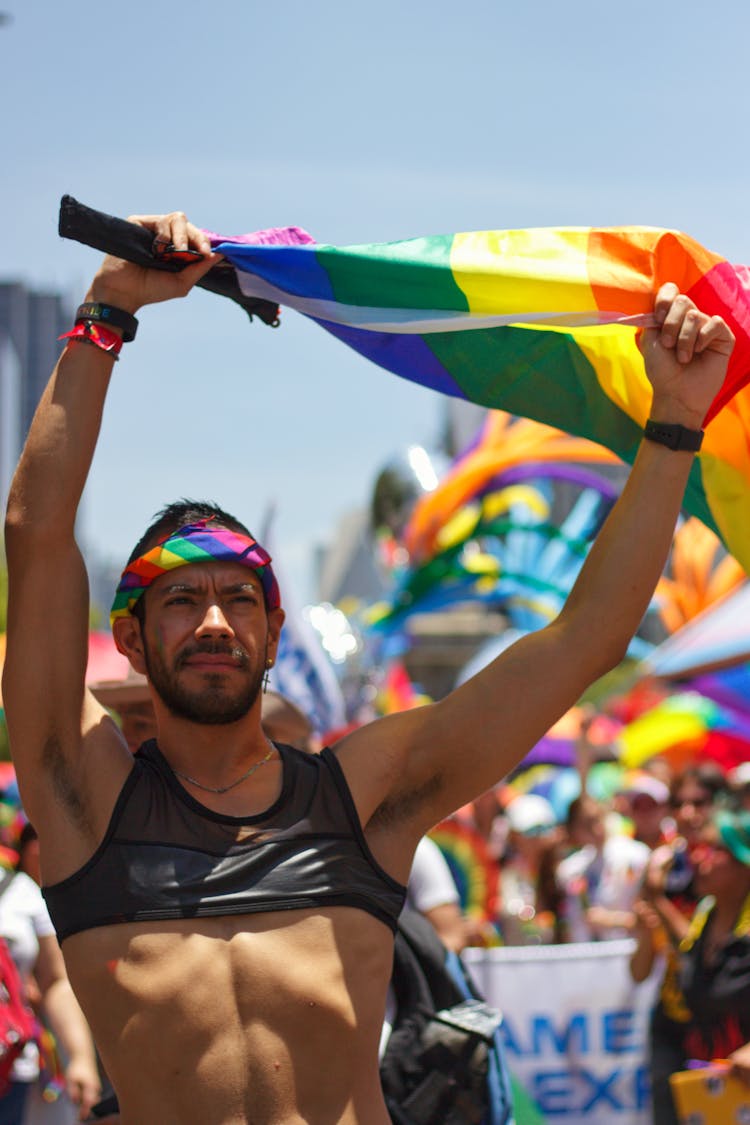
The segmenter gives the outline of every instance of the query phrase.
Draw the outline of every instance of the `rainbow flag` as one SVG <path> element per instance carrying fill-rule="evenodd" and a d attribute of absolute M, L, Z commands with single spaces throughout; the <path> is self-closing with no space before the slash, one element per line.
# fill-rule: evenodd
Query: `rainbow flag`
<path fill-rule="evenodd" d="M 230 238 L 211 234 L 212 245 L 228 259 L 199 282 L 273 324 L 278 304 L 295 308 L 367 358 L 398 375 L 440 392 L 544 423 L 602 444 L 626 461 L 633 461 L 647 416 L 650 391 L 636 340 L 636 329 L 649 324 L 654 295 L 663 282 L 674 281 L 703 311 L 724 316 L 738 339 L 725 384 L 713 403 L 701 454 L 696 458 L 686 493 L 686 509 L 717 533 L 748 572 L 750 567 L 750 268 L 733 265 L 680 232 L 648 227 L 550 228 L 464 233 L 344 247 L 319 244 L 297 227 Z M 141 264 L 170 269 L 154 258 L 150 234 L 141 228 L 93 211 L 67 196 L 61 202 L 59 233 Z"/>
<path fill-rule="evenodd" d="M 394 373 L 437 391 L 539 421 L 605 445 L 625 461 L 633 461 L 648 413 L 650 390 L 636 342 L 636 330 L 649 324 L 655 291 L 666 281 L 673 281 L 706 312 L 723 315 L 738 338 L 727 379 L 710 412 L 703 448 L 694 465 L 686 494 L 686 508 L 719 534 L 732 553 L 750 570 L 750 289 L 750 271 L 708 251 L 684 234 L 655 228 L 546 228 L 466 233 L 341 248 L 288 238 L 292 244 L 264 245 L 212 236 L 214 245 L 235 268 L 242 293 L 297 309 L 362 355 Z"/>

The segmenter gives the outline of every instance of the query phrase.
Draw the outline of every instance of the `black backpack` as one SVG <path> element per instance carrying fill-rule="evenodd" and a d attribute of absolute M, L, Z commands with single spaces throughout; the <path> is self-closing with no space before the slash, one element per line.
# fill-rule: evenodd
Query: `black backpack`
<path fill-rule="evenodd" d="M 416 912 L 407 909 L 401 914 L 396 935 L 392 984 L 397 1004 L 393 1028 L 380 1064 L 381 1080 L 386 1103 L 394 1125 L 503 1125 L 511 1120 L 510 1086 L 496 1032 L 502 1016 L 486 1004 L 478 994 L 459 956 L 446 950 L 430 923 Z"/>

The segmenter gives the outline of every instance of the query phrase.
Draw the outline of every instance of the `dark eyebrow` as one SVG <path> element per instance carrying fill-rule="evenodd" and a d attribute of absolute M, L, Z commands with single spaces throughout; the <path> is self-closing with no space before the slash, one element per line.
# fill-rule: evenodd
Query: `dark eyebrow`
<path fill-rule="evenodd" d="M 232 583 L 220 587 L 220 592 L 224 594 L 229 594 L 247 591 L 258 593 L 260 586 L 259 582 L 250 580 L 246 582 Z M 160 593 L 161 597 L 167 597 L 175 593 L 196 593 L 200 588 L 199 584 L 184 583 L 174 583 L 161 588 Z"/>
<path fill-rule="evenodd" d="M 176 592 L 196 592 L 197 586 L 186 583 L 175 583 L 162 588 L 160 592 L 162 596 L 168 596 Z"/>

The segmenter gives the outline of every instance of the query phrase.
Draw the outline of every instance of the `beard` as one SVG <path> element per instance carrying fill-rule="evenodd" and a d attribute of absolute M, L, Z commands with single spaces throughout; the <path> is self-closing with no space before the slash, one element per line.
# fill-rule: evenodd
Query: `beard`
<path fill-rule="evenodd" d="M 266 667 L 253 668 L 247 652 L 241 647 L 223 642 L 212 642 L 188 647 L 177 656 L 173 670 L 168 668 L 160 655 L 144 644 L 144 656 L 148 677 L 160 699 L 174 716 L 204 725 L 224 725 L 239 721 L 249 712 L 261 691 Z M 244 683 L 230 689 L 223 673 L 204 675 L 205 685 L 198 689 L 189 689 L 179 682 L 178 673 L 189 658 L 200 653 L 231 655 L 239 668 L 247 673 Z"/>

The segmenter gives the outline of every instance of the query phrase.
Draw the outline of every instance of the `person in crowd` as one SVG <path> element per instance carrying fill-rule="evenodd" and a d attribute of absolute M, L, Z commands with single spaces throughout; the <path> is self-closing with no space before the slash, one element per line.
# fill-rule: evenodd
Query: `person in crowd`
<path fill-rule="evenodd" d="M 719 809 L 701 833 L 701 844 L 694 849 L 696 890 L 701 896 L 674 959 L 669 961 L 658 1007 L 657 1037 L 652 1037 L 652 1096 L 654 1125 L 678 1125 L 669 1085 L 669 1074 L 685 1069 L 689 1060 L 705 1061 L 729 1059 L 736 1074 L 750 1085 L 750 812 Z"/>
<path fill-rule="evenodd" d="M 709 761 L 688 765 L 673 777 L 670 794 L 670 805 L 676 833 L 670 841 L 657 847 L 650 857 L 639 898 L 634 907 L 637 921 L 634 933 L 636 945 L 630 961 L 631 976 L 639 984 L 657 970 L 663 974 L 659 995 L 650 1019 L 649 1033 L 650 1049 L 649 1056 L 655 1122 L 674 1121 L 674 1111 L 668 1076 L 682 1065 L 682 1023 L 673 1018 L 675 985 L 678 976 L 680 943 L 686 938 L 693 915 L 703 892 L 698 884 L 697 873 L 704 849 L 704 836 L 727 793 L 727 779 L 719 767 Z"/>
<path fill-rule="evenodd" d="M 464 818 L 476 829 L 486 845 L 490 854 L 499 861 L 505 853 L 508 844 L 509 826 L 498 787 L 494 786 L 454 814 L 460 818 Z"/>
<path fill-rule="evenodd" d="M 750 761 L 746 761 L 733 768 L 727 776 L 727 780 L 731 797 L 738 808 L 750 809 Z"/>
<path fill-rule="evenodd" d="M 569 841 L 574 850 L 558 864 L 557 879 L 562 895 L 562 931 L 566 941 L 595 941 L 629 936 L 636 924 L 634 906 L 650 853 L 646 845 L 621 833 L 608 833 L 606 825 L 606 811 L 603 805 L 584 792 L 570 803 L 566 823 Z"/>
<path fill-rule="evenodd" d="M 554 811 L 549 801 L 539 795 L 530 793 L 517 795 L 506 805 L 505 812 L 509 829 L 507 846 L 501 861 L 501 907 L 500 924 L 504 945 L 549 944 L 554 938 L 554 917 L 547 911 L 538 912 L 540 868 L 542 857 L 560 836 Z"/>
<path fill-rule="evenodd" d="M 130 666 L 125 677 L 117 680 L 95 681 L 89 685 L 89 689 L 96 700 L 104 707 L 115 713 L 123 736 L 129 749 L 134 754 L 146 740 L 157 737 L 156 718 L 146 676 L 136 671 Z"/>
<path fill-rule="evenodd" d="M 268 737 L 274 742 L 292 746 L 300 750 L 313 753 L 319 751 L 320 743 L 309 720 L 295 703 L 282 693 L 272 690 L 266 690 L 263 694 L 261 705 L 261 723 Z"/>
<path fill-rule="evenodd" d="M 670 791 L 670 807 L 675 829 L 671 838 L 654 849 L 650 858 L 643 885 L 643 901 L 639 905 L 646 928 L 652 930 L 653 941 L 639 943 L 637 974 L 642 979 L 650 973 L 655 948 L 675 948 L 686 934 L 689 920 L 697 904 L 698 894 L 695 885 L 696 860 L 693 852 L 702 850 L 702 836 L 717 809 L 729 797 L 728 779 L 715 763 L 703 762 L 689 765 L 674 776 Z M 655 911 L 656 921 L 651 917 Z"/>
<path fill-rule="evenodd" d="M 455 878 L 463 920 L 465 943 L 472 946 L 484 947 L 500 944 L 500 872 L 507 839 L 507 820 L 493 788 L 476 801 L 468 802 L 431 829 L 430 838 L 438 844 L 450 860 L 452 874 Z"/>
<path fill-rule="evenodd" d="M 200 259 L 177 275 L 105 258 L 36 412 L 11 486 L 6 521 L 9 604 L 3 699 L 23 803 L 39 831 L 44 890 L 72 979 L 120 1099 L 123 1125 L 322 1121 L 347 1125 L 387 1125 L 377 1055 L 396 924 L 416 844 L 431 826 L 505 776 L 592 682 L 622 659 L 663 567 L 706 412 L 724 380 L 734 339 L 723 320 L 705 314 L 669 284 L 654 299 L 654 323 L 639 340 L 652 390 L 652 419 L 623 492 L 593 546 L 564 608 L 554 623 L 523 638 L 443 700 L 363 726 L 317 756 L 271 745 L 261 727 L 261 683 L 276 654 L 284 613 L 269 557 L 244 526 L 217 506 L 180 502 L 164 508 L 133 549 L 112 608 L 117 647 L 149 681 L 159 737 L 133 756 L 112 719 L 85 688 L 88 620 L 87 580 L 74 535 L 76 513 L 99 434 L 107 387 L 118 351 L 135 336 L 139 308 L 185 294 L 217 261 L 206 236 L 177 213 L 137 219 L 162 255 L 193 251 Z M 221 433 L 221 409 L 209 382 L 196 409 L 196 439 L 206 450 Z"/>
<path fill-rule="evenodd" d="M 459 893 L 448 864 L 437 844 L 426 835 L 417 845 L 407 885 L 406 905 L 423 915 L 432 925 L 445 947 L 458 953 L 467 946 L 468 938 L 467 925 L 461 910 Z"/>
<path fill-rule="evenodd" d="M 633 825 L 633 838 L 644 843 L 651 851 L 665 842 L 665 822 L 668 812 L 670 792 L 668 786 L 658 778 L 644 771 L 636 771 L 627 778 L 621 791 L 624 801 L 624 812 Z"/>
<path fill-rule="evenodd" d="M 35 830 L 17 814 L 11 823 L 24 825 L 12 845 L 19 857 L 16 869 L 4 869 L 0 874 L 0 935 L 5 941 L 17 967 L 29 1001 L 49 1024 L 63 1052 L 64 1062 L 63 1074 L 64 1090 L 60 1092 L 61 1101 L 52 1111 L 55 1121 L 68 1123 L 86 1116 L 100 1095 L 101 1086 L 91 1034 L 69 982 L 62 955 L 47 908 L 34 876 L 37 872 Z M 44 1120 L 44 1099 L 35 1095 L 35 1086 L 42 1072 L 39 1041 L 28 1043 L 13 1066 L 9 1088 L 0 1098 L 0 1125 L 41 1125 Z"/>
<path fill-rule="evenodd" d="M 677 837 L 685 841 L 689 848 L 700 840 L 703 830 L 712 819 L 714 812 L 728 797 L 729 779 L 718 765 L 709 761 L 692 763 L 674 775 L 670 789 L 670 804 Z"/>
<path fill-rule="evenodd" d="M 568 843 L 567 831 L 564 829 L 550 834 L 544 839 L 539 858 L 535 908 L 537 916 L 542 919 L 552 944 L 560 944 L 566 942 L 567 934 L 565 926 L 565 896 L 558 877 L 559 864 L 571 853 Z"/>

